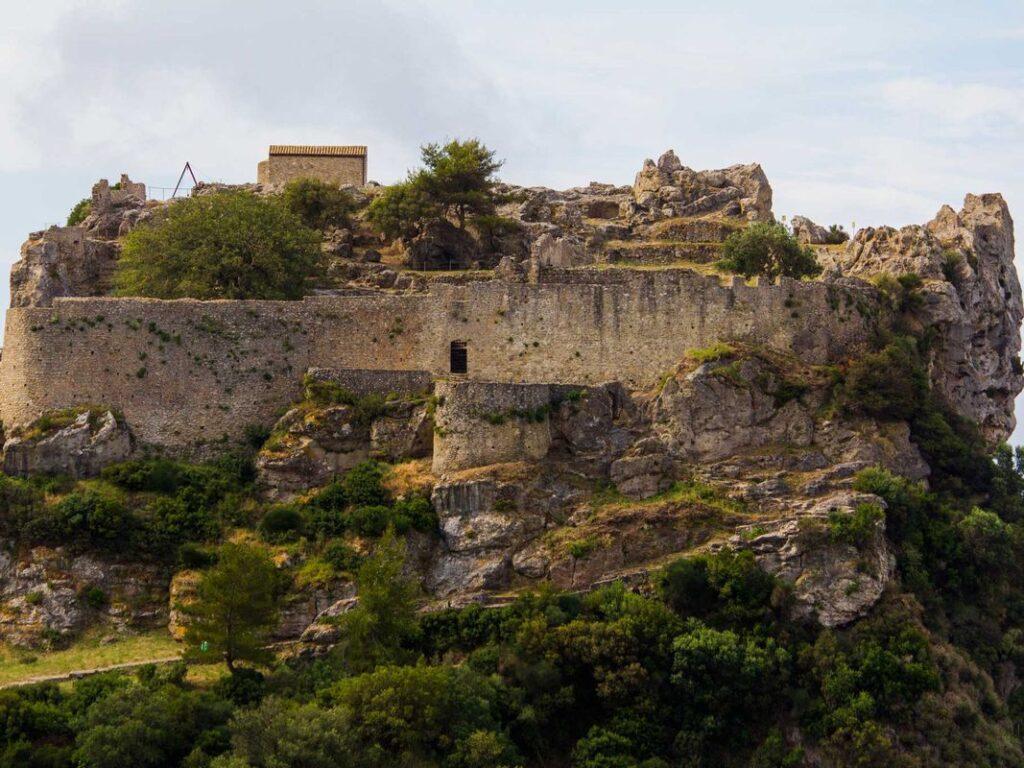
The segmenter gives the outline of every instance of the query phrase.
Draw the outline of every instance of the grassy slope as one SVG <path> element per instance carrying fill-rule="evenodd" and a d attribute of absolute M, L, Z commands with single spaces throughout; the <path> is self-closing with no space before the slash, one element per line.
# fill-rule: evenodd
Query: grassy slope
<path fill-rule="evenodd" d="M 0 687 L 28 681 L 36 678 L 63 675 L 75 671 L 81 671 L 121 664 L 165 659 L 180 654 L 181 646 L 170 637 L 166 630 L 157 630 L 152 632 L 120 638 L 113 642 L 102 644 L 99 636 L 86 636 L 67 649 L 34 653 L 0 644 Z"/>

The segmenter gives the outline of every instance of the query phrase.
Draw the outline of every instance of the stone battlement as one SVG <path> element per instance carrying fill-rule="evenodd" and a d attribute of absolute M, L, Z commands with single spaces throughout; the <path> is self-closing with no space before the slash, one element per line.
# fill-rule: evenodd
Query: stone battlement
<path fill-rule="evenodd" d="M 7 426 L 26 423 L 46 410 L 93 402 L 121 410 L 141 443 L 184 453 L 210 442 L 238 439 L 248 423 L 271 423 L 276 413 L 298 396 L 303 374 L 310 369 L 425 371 L 437 379 L 451 375 L 453 341 L 466 345 L 466 379 L 514 383 L 553 382 L 585 385 L 617 380 L 632 389 L 649 388 L 690 349 L 729 339 L 740 339 L 796 353 L 811 363 L 826 363 L 865 345 L 877 292 L 863 281 L 813 282 L 782 281 L 779 285 L 751 286 L 682 270 L 630 273 L 613 283 L 526 283 L 495 280 L 456 285 L 435 283 L 427 293 L 307 297 L 301 301 L 212 301 L 117 298 L 58 298 L 51 307 L 12 307 L 7 314 L 6 345 L 0 370 L 0 416 Z"/>

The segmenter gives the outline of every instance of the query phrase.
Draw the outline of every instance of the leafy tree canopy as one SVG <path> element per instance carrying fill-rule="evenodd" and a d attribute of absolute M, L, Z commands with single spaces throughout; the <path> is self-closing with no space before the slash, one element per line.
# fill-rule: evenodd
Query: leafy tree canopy
<path fill-rule="evenodd" d="M 312 178 L 301 178 L 293 180 L 286 185 L 282 193 L 282 199 L 286 208 L 292 213 L 300 217 L 305 225 L 312 229 L 322 230 L 328 227 L 346 227 L 349 222 L 349 217 L 355 206 L 351 194 L 335 184 Z"/>
<path fill-rule="evenodd" d="M 387 188 L 373 200 L 368 211 L 368 220 L 385 237 L 411 237 L 417 234 L 426 223 L 440 219 L 452 220 L 463 230 L 470 217 L 491 215 L 497 202 L 494 188 L 496 181 L 495 174 L 502 164 L 486 146 L 476 139 L 452 140 L 443 145 L 434 143 L 422 147 L 422 160 L 425 167 L 409 174 L 406 180 Z"/>
<path fill-rule="evenodd" d="M 116 292 L 120 295 L 137 295 L 161 298 L 236 299 L 298 299 L 303 295 L 306 280 L 318 272 L 320 264 L 319 236 L 278 200 L 259 197 L 246 192 L 220 192 L 215 194 L 189 198 L 172 204 L 152 222 L 139 226 L 126 237 L 115 277 Z"/>
<path fill-rule="evenodd" d="M 718 263 L 719 267 L 742 275 L 747 278 L 758 276 L 774 281 L 781 276 L 798 278 L 820 275 L 821 269 L 812 249 L 800 244 L 782 225 L 775 223 L 757 222 L 729 236 L 723 245 L 723 257 Z"/>

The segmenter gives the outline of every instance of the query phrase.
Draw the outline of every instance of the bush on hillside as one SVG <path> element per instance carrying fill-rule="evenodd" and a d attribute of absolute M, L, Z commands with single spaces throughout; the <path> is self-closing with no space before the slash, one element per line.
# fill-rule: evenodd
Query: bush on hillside
<path fill-rule="evenodd" d="M 188 297 L 200 299 L 299 299 L 304 293 L 307 280 L 320 272 L 319 234 L 307 227 L 278 200 L 263 198 L 244 192 L 221 192 L 177 201 L 151 222 L 137 227 L 126 238 L 115 276 L 116 292 L 123 296 L 145 296 L 170 299 Z"/>
<path fill-rule="evenodd" d="M 773 282 L 780 276 L 795 278 L 812 277 L 821 273 L 821 268 L 812 249 L 801 245 L 793 235 L 782 225 L 775 223 L 757 222 L 729 236 L 722 247 L 723 258 L 717 263 L 720 268 L 740 274 L 747 278 L 759 276 Z"/>

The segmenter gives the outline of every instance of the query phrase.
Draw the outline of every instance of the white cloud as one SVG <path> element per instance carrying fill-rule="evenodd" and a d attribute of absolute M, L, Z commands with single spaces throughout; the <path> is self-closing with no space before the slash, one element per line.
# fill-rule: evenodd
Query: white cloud
<path fill-rule="evenodd" d="M 981 122 L 1008 121 L 1019 126 L 1024 123 L 1024 87 L 1018 87 L 977 83 L 956 84 L 921 78 L 904 78 L 885 83 L 881 91 L 884 101 L 889 108 L 957 126 L 972 125 L 979 128 Z"/>

